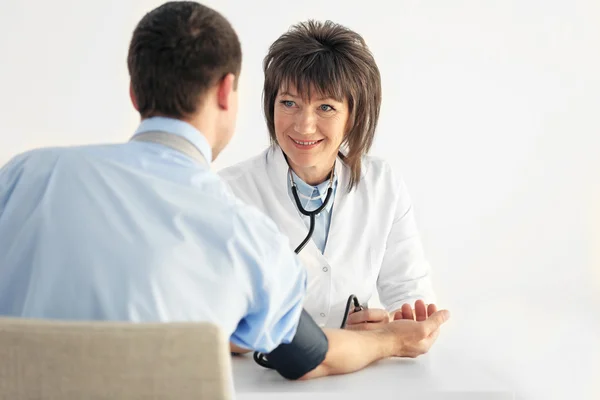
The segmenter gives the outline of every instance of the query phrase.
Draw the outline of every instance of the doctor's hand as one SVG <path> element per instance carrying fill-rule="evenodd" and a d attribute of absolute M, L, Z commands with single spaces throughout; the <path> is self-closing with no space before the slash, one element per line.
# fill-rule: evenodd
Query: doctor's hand
<path fill-rule="evenodd" d="M 398 357 L 407 357 L 414 358 L 420 355 L 427 353 L 438 337 L 441 325 L 449 319 L 450 315 L 447 310 L 434 311 L 430 316 L 423 320 L 417 321 L 410 319 L 399 319 L 391 322 L 381 330 L 394 336 L 394 355 Z"/>
<path fill-rule="evenodd" d="M 426 320 L 429 316 L 433 314 L 437 311 L 437 307 L 433 304 L 426 305 L 422 300 L 417 300 L 415 303 L 414 310 L 408 303 L 402 304 L 404 305 L 400 309 L 393 313 L 393 320 L 411 320 L 422 321 Z"/>
<path fill-rule="evenodd" d="M 382 309 L 364 309 L 364 310 L 353 312 L 349 314 L 346 323 L 346 329 L 353 330 L 373 330 L 381 328 L 389 323 L 390 317 L 386 311 Z"/>

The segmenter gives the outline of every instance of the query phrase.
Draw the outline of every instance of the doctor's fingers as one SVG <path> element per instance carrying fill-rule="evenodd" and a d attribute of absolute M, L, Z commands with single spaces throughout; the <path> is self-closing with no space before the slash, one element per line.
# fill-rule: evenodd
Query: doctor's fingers
<path fill-rule="evenodd" d="M 415 312 L 416 321 L 424 321 L 430 316 L 437 312 L 437 307 L 434 303 L 428 305 L 422 300 L 417 300 L 415 303 L 414 314 Z"/>
<path fill-rule="evenodd" d="M 401 308 L 394 312 L 391 316 L 392 321 L 403 320 L 414 320 L 414 314 L 412 309 L 410 305 L 406 303 L 404 304 L 403 304 Z"/>
<path fill-rule="evenodd" d="M 348 316 L 347 323 L 349 325 L 363 323 L 363 322 L 388 323 L 389 321 L 389 315 L 386 310 L 380 309 L 367 309 L 359 311 L 353 313 Z"/>
<path fill-rule="evenodd" d="M 390 323 L 386 321 L 384 322 L 366 322 L 354 324 L 348 324 L 345 329 L 349 330 L 360 331 L 367 331 L 380 330 Z"/>
<path fill-rule="evenodd" d="M 427 315 L 429 316 L 437 312 L 437 308 L 435 304 L 429 304 L 427 308 Z"/>
<path fill-rule="evenodd" d="M 415 309 L 411 309 L 410 305 L 406 303 L 402 306 L 401 310 L 397 311 L 393 316 L 393 320 L 407 319 L 408 320 L 424 321 L 430 316 L 434 314 L 438 311 L 436 304 L 430 304 L 426 305 L 422 300 L 418 300 L 415 304 Z"/>
<path fill-rule="evenodd" d="M 425 304 L 423 300 L 417 300 L 415 303 L 414 314 L 415 312 L 415 317 L 416 321 L 423 321 L 427 319 L 427 309 Z"/>
<path fill-rule="evenodd" d="M 395 318 L 396 320 L 399 319 L 414 320 L 415 318 L 413 310 L 410 304 L 406 303 L 404 304 L 403 304 L 400 311 L 396 313 Z"/>

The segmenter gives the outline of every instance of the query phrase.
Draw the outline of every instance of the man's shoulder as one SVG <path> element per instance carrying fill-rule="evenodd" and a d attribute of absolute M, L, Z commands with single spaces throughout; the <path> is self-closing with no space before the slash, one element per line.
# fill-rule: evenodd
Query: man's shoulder
<path fill-rule="evenodd" d="M 5 167 L 9 167 L 22 166 L 33 163 L 41 164 L 46 163 L 51 163 L 61 159 L 74 161 L 78 159 L 81 160 L 85 160 L 91 153 L 104 151 L 108 149 L 117 147 L 121 144 L 94 144 L 92 145 L 66 146 L 45 147 L 28 150 L 16 155 L 5 164 Z"/>
<path fill-rule="evenodd" d="M 47 175 L 51 173 L 54 166 L 61 157 L 73 151 L 72 148 L 64 147 L 48 147 L 29 150 L 18 154 L 12 157 L 0 170 L 6 179 L 6 177 L 17 179 L 25 176 L 30 177 Z"/>
<path fill-rule="evenodd" d="M 5 167 L 12 167 L 21 166 L 29 162 L 36 161 L 47 160 L 51 160 L 56 158 L 62 153 L 68 150 L 70 148 L 62 147 L 47 147 L 43 148 L 38 148 L 25 151 L 17 154 L 12 157 L 5 165 Z"/>

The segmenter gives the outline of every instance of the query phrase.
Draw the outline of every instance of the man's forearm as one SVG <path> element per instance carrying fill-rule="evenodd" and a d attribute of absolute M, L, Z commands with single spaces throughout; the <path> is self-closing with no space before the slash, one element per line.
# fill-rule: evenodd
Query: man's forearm
<path fill-rule="evenodd" d="M 315 378 L 330 375 L 344 374 L 354 372 L 364 368 L 370 364 L 381 359 L 392 356 L 394 353 L 395 345 L 393 336 L 384 332 L 378 331 L 356 331 L 333 329 L 323 329 L 329 341 L 329 349 L 325 359 L 319 366 L 302 377 L 303 380 Z"/>

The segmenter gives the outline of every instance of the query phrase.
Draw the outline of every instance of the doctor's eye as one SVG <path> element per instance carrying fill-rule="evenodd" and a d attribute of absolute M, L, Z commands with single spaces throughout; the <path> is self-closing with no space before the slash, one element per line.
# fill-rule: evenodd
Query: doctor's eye
<path fill-rule="evenodd" d="M 326 112 L 334 111 L 335 110 L 331 105 L 325 104 L 323 104 L 319 106 L 319 110 Z"/>
<path fill-rule="evenodd" d="M 288 100 L 283 100 L 279 102 L 283 105 L 285 106 L 283 107 L 289 108 L 293 107 L 295 104 L 295 102 Z"/>

